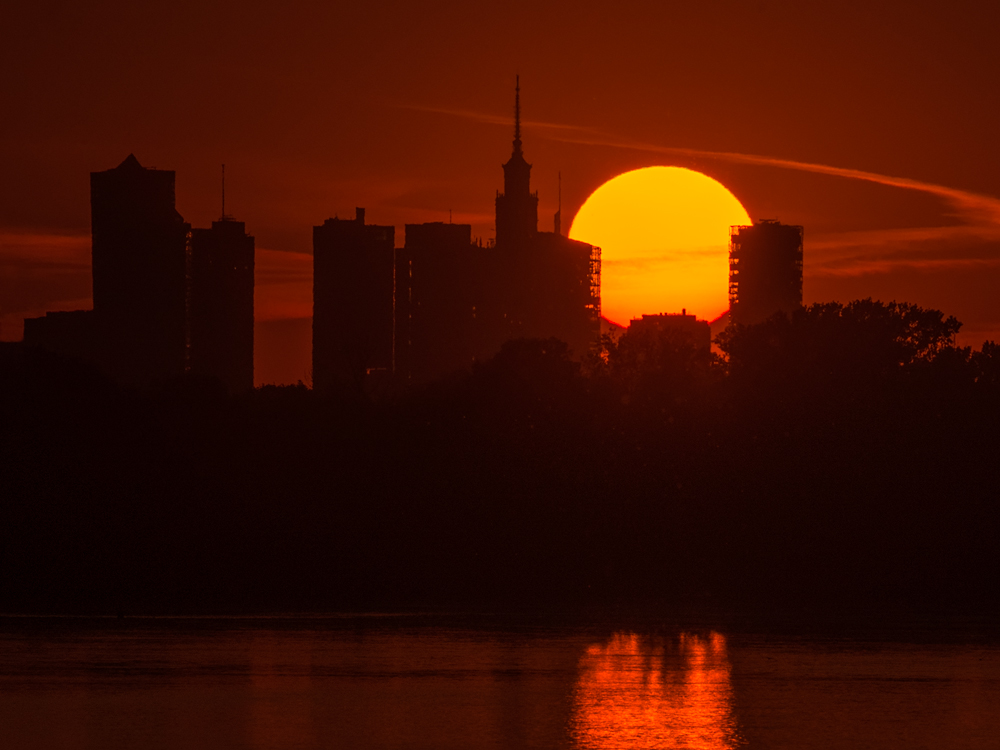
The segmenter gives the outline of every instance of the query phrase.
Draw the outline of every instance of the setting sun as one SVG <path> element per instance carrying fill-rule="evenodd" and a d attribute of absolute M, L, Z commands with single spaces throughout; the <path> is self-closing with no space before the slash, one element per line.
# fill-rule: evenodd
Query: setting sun
<path fill-rule="evenodd" d="M 602 247 L 601 291 L 603 315 L 620 326 L 643 314 L 686 311 L 712 321 L 728 309 L 728 252 L 729 226 L 750 223 L 750 217 L 735 196 L 719 182 L 699 172 L 679 167 L 654 166 L 627 172 L 604 183 L 586 200 L 573 221 L 569 237 Z"/>

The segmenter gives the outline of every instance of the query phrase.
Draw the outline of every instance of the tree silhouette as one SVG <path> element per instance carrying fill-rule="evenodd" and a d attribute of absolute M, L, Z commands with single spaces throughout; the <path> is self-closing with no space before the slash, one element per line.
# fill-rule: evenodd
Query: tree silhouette
<path fill-rule="evenodd" d="M 728 327 L 716 341 L 727 357 L 730 374 L 738 385 L 756 392 L 789 398 L 796 394 L 814 396 L 819 392 L 848 396 L 898 383 L 901 377 L 955 349 L 954 341 L 961 324 L 953 317 L 945 317 L 941 311 L 921 308 L 913 304 L 875 301 L 869 298 L 844 305 L 834 302 L 814 304 L 787 315 L 781 312 L 758 325 Z"/>
<path fill-rule="evenodd" d="M 709 350 L 696 347 L 685 333 L 668 328 L 646 327 L 632 327 L 616 339 L 607 335 L 602 337 L 598 347 L 586 360 L 586 369 L 591 378 L 608 389 L 621 404 L 662 411 L 703 397 L 722 373 L 722 361 Z"/>

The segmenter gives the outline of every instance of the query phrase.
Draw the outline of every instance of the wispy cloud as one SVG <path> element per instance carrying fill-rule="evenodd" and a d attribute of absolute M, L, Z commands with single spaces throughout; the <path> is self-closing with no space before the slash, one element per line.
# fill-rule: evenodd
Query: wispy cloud
<path fill-rule="evenodd" d="M 255 318 L 261 321 L 310 317 L 312 313 L 312 282 L 313 276 L 312 255 L 306 253 L 286 252 L 258 247 L 256 251 L 255 274 Z"/>
<path fill-rule="evenodd" d="M 1000 269 L 1000 258 L 934 258 L 930 259 L 912 258 L 877 258 L 856 257 L 832 262 L 819 262 L 811 266 L 809 276 L 814 277 L 852 277 L 876 274 L 885 274 L 903 269 L 926 271 L 964 269 Z"/>
<path fill-rule="evenodd" d="M 855 231 L 823 234 L 810 238 L 810 249 L 817 250 L 851 249 L 860 247 L 875 248 L 890 248 L 903 244 L 935 242 L 948 242 L 983 239 L 994 239 L 981 225 L 960 225 L 937 227 L 916 227 Z"/>
<path fill-rule="evenodd" d="M 541 130 L 544 138 L 567 143 L 624 149 L 671 156 L 679 156 L 790 170 L 878 184 L 933 195 L 951 207 L 960 224 L 953 226 L 885 229 L 873 231 L 830 234 L 809 239 L 809 250 L 824 253 L 838 249 L 876 248 L 889 246 L 910 247 L 923 243 L 939 241 L 964 242 L 1000 241 L 1000 198 L 928 182 L 863 170 L 754 154 L 667 146 L 619 138 L 595 128 L 562 123 L 526 121 L 525 126 Z M 928 260 L 898 258 L 866 261 L 870 268 L 893 264 L 908 264 L 921 268 L 943 267 L 992 262 L 985 259 L 951 257 Z M 510 117 L 456 109 L 410 106 L 406 108 L 464 118 L 472 121 L 498 125 L 510 125 Z M 850 273 L 863 273 L 866 266 L 859 260 Z"/>
<path fill-rule="evenodd" d="M 891 176 L 867 171 L 766 156 L 673 147 L 605 138 L 575 138 L 565 137 L 557 139 L 587 145 L 597 145 L 660 153 L 719 160 L 728 162 L 785 169 L 863 181 L 931 194 L 944 200 L 953 206 L 976 236 L 992 239 L 1000 238 L 1000 199 L 990 196 L 908 178 Z"/>
<path fill-rule="evenodd" d="M 979 241 L 989 239 L 980 227 L 961 225 L 946 227 L 926 227 L 850 232 L 822 235 L 807 244 L 807 267 L 810 276 L 836 276 L 841 277 L 883 273 L 896 269 L 928 271 L 972 268 L 993 269 L 1000 268 L 1000 255 L 996 251 L 996 243 Z"/>
<path fill-rule="evenodd" d="M 407 104 L 397 104 L 395 108 L 438 114 L 448 115 L 486 124 L 513 127 L 512 115 L 496 115 L 468 110 Z M 575 125 L 522 119 L 522 125 L 534 129 L 578 133 L 582 135 L 591 134 L 599 137 L 600 131 L 590 128 Z"/>
<path fill-rule="evenodd" d="M 90 235 L 68 235 L 34 232 L 1 232 L 0 237 L 0 267 L 11 273 L 23 269 L 42 267 L 50 270 L 61 268 L 75 269 L 84 267 L 89 268 L 90 262 Z"/>

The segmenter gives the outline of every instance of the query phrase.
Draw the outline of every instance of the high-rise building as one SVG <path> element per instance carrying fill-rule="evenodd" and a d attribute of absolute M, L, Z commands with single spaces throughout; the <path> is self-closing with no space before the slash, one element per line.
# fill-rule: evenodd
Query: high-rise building
<path fill-rule="evenodd" d="M 405 225 L 405 246 L 396 252 L 396 285 L 395 368 L 398 376 L 410 382 L 425 382 L 452 372 L 468 369 L 477 355 L 476 307 L 479 289 L 479 262 L 482 249 L 472 243 L 471 225 L 435 222 Z"/>
<path fill-rule="evenodd" d="M 365 224 L 365 210 L 358 207 L 355 219 L 330 219 L 313 229 L 314 269 L 313 296 L 313 387 L 321 392 L 345 388 L 361 389 L 367 373 L 374 371 L 391 372 L 393 351 L 393 281 L 394 227 Z"/>
<path fill-rule="evenodd" d="M 577 356 L 583 355 L 598 337 L 600 318 L 600 248 L 561 236 L 561 226 L 554 232 L 539 232 L 537 226 L 538 194 L 530 192 L 530 165 L 525 161 L 521 139 L 519 81 L 515 94 L 515 118 L 512 156 L 504 166 L 504 191 L 496 199 L 496 243 L 484 253 L 481 293 L 481 313 L 477 315 L 484 340 L 494 353 L 504 341 L 515 338 L 558 338 L 568 343 Z"/>
<path fill-rule="evenodd" d="M 254 388 L 253 362 L 254 350 L 254 237 L 247 235 L 244 223 L 224 216 L 208 229 L 193 229 L 191 233 L 190 322 L 190 368 L 192 372 L 217 378 L 233 393 L 246 392 Z"/>
<path fill-rule="evenodd" d="M 244 224 L 224 215 L 208 229 L 191 229 L 175 209 L 175 172 L 144 168 L 131 153 L 117 168 L 91 174 L 93 311 L 51 312 L 25 321 L 25 343 L 90 361 L 123 383 L 143 386 L 191 371 L 219 378 L 233 394 L 253 389 L 254 285 L 254 238 L 246 234 Z"/>
<path fill-rule="evenodd" d="M 803 227 L 786 225 L 773 220 L 760 220 L 749 226 L 735 226 L 731 228 L 729 291 L 731 324 L 748 325 L 761 322 L 778 312 L 790 313 L 802 306 L 803 258 Z"/>
<path fill-rule="evenodd" d="M 175 172 L 144 168 L 131 153 L 117 168 L 91 174 L 93 303 L 99 342 L 98 359 L 112 375 L 127 383 L 144 384 L 182 374 L 186 366 L 186 315 L 187 241 L 190 228 L 175 209 Z"/>
<path fill-rule="evenodd" d="M 406 224 L 404 247 L 393 252 L 393 228 L 365 225 L 363 208 L 354 220 L 332 219 L 314 230 L 314 299 L 313 386 L 320 390 L 359 386 L 371 370 L 389 369 L 401 382 L 425 382 L 471 366 L 496 354 L 505 341 L 517 338 L 557 338 L 567 342 L 578 357 L 585 354 L 598 337 L 600 320 L 600 249 L 562 236 L 559 232 L 538 232 L 538 193 L 531 193 L 530 170 L 521 145 L 519 83 L 515 90 L 514 149 L 504 168 L 504 191 L 496 196 L 496 239 L 485 246 L 471 239 L 471 226 L 439 223 Z"/>

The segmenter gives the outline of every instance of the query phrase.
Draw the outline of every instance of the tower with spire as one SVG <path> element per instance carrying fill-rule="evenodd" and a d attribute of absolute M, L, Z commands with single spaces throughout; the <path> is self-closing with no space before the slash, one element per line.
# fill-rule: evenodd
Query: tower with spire
<path fill-rule="evenodd" d="M 498 247 L 505 248 L 526 247 L 537 232 L 538 212 L 538 195 L 530 190 L 530 175 L 531 165 L 525 160 L 522 148 L 519 91 L 519 77 L 518 75 L 515 90 L 515 123 L 512 156 L 503 166 L 504 174 L 504 191 L 496 195 L 496 242 Z"/>

